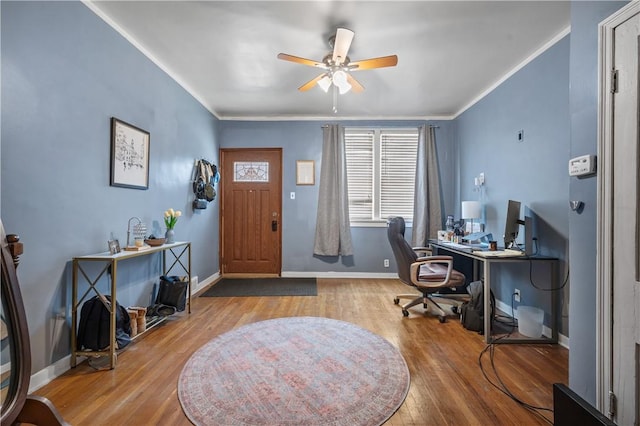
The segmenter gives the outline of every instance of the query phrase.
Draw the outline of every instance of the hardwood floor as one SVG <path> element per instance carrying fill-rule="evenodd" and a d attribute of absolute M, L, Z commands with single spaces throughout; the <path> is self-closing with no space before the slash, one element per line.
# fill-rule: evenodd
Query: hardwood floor
<path fill-rule="evenodd" d="M 543 413 L 548 421 L 526 409 L 498 390 L 484 377 L 479 365 L 479 354 L 486 348 L 481 335 L 464 329 L 454 316 L 442 325 L 435 316 L 423 313 L 422 306 L 411 308 L 409 317 L 402 316 L 400 307 L 393 304 L 393 296 L 411 291 L 398 280 L 344 279 L 318 279 L 318 296 L 218 298 L 194 296 L 191 315 L 181 314 L 138 339 L 119 354 L 117 367 L 113 370 L 97 371 L 84 362 L 34 393 L 51 399 L 66 421 L 74 425 L 190 425 L 183 413 L 177 395 L 177 382 L 183 366 L 192 353 L 214 337 L 242 325 L 266 319 L 291 316 L 320 316 L 351 322 L 380 335 L 399 348 L 407 363 L 411 377 L 411 387 L 404 403 L 385 425 L 542 425 L 552 423 L 552 412 Z M 557 345 L 494 345 L 494 364 L 503 382 L 514 395 L 530 405 L 552 408 L 552 384 L 556 382 L 567 383 L 568 367 L 568 350 Z M 496 383 L 488 352 L 483 357 L 483 364 L 489 378 Z"/>

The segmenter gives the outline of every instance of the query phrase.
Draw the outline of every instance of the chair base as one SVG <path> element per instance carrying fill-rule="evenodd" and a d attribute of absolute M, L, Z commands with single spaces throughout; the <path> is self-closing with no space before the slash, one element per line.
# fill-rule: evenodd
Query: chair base
<path fill-rule="evenodd" d="M 402 306 L 402 312 L 405 317 L 409 316 L 409 312 L 408 309 L 422 303 L 424 308 L 428 311 L 433 313 L 438 316 L 441 323 L 446 322 L 447 314 L 443 309 L 436 301 L 437 300 L 441 303 L 452 305 L 451 310 L 454 314 L 458 314 L 459 308 L 465 300 L 469 300 L 469 297 L 464 295 L 449 295 L 445 296 L 437 294 L 432 294 L 427 294 L 420 295 L 412 294 L 403 294 L 397 295 L 394 299 L 394 304 L 399 304 L 400 299 L 411 299 L 411 301 L 403 305 Z"/>

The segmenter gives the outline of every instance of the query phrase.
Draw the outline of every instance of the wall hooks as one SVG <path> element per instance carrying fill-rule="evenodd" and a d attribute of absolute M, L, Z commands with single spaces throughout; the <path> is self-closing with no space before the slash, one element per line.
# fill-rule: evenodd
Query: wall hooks
<path fill-rule="evenodd" d="M 574 211 L 579 214 L 582 213 L 582 212 L 584 208 L 584 202 L 571 200 L 569 203 L 571 210 Z"/>

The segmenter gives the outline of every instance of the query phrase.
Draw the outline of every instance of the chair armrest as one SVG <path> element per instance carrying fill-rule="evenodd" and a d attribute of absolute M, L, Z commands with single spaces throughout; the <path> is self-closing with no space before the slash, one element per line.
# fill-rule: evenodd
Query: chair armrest
<path fill-rule="evenodd" d="M 450 280 L 453 268 L 453 258 L 450 256 L 432 256 L 428 257 L 420 258 L 410 266 L 410 274 L 412 283 L 417 286 L 422 287 L 445 287 Z M 443 275 L 443 266 L 446 265 L 446 271 L 443 278 L 438 280 L 420 280 L 421 266 L 431 264 L 436 264 L 440 265 L 439 271 L 433 271 L 433 277 L 439 277 Z"/>
<path fill-rule="evenodd" d="M 431 256 L 432 252 L 432 249 L 429 247 L 413 247 L 412 249 L 418 256 L 419 257 L 424 257 Z"/>

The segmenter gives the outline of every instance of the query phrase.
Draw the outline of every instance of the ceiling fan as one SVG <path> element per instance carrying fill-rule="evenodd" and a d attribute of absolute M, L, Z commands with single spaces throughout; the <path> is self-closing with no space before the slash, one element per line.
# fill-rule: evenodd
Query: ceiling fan
<path fill-rule="evenodd" d="M 280 59 L 323 69 L 323 73 L 299 87 L 299 91 L 307 91 L 317 84 L 326 93 L 333 84 L 335 94 L 337 90 L 341 95 L 352 89 L 356 94 L 361 92 L 365 89 L 356 79 L 351 76 L 351 72 L 393 66 L 397 65 L 397 56 L 393 55 L 351 62 L 347 55 L 355 33 L 347 28 L 338 28 L 335 35 L 328 40 L 334 52 L 327 54 L 320 62 L 283 53 L 276 56 Z"/>

